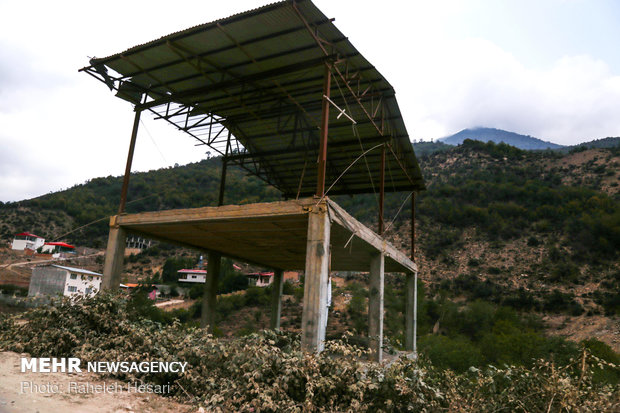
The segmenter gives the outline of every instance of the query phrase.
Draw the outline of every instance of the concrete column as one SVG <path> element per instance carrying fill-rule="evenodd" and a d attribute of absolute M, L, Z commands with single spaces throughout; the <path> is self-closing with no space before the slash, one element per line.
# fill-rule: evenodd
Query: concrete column
<path fill-rule="evenodd" d="M 102 290 L 118 291 L 121 280 L 121 274 L 123 270 L 125 245 L 126 241 L 126 233 L 124 229 L 116 225 L 116 216 L 112 216 L 110 222 L 110 231 L 105 256 L 102 284 Z"/>
<path fill-rule="evenodd" d="M 215 324 L 215 314 L 217 295 L 218 284 L 221 264 L 221 254 L 214 252 L 208 252 L 207 273 L 203 296 L 201 319 L 201 328 L 207 328 L 209 333 L 213 333 Z"/>
<path fill-rule="evenodd" d="M 371 351 L 371 356 L 374 361 L 381 362 L 382 358 L 383 323 L 384 303 L 384 255 L 381 253 L 371 258 L 371 262 L 369 278 L 369 303 L 368 307 L 369 325 L 369 347 Z"/>
<path fill-rule="evenodd" d="M 271 320 L 270 327 L 275 330 L 280 329 L 281 313 L 281 304 L 283 288 L 283 270 L 278 269 L 274 271 L 274 277 L 272 285 L 272 292 L 271 315 Z"/>
<path fill-rule="evenodd" d="M 406 297 L 406 332 L 405 349 L 415 353 L 416 347 L 417 307 L 417 273 L 412 273 L 408 272 L 406 275 L 406 287 L 405 291 Z"/>
<path fill-rule="evenodd" d="M 305 274 L 303 310 L 302 317 L 302 339 L 301 343 L 302 349 L 307 352 L 320 352 L 324 349 L 325 330 L 327 311 L 327 289 L 329 270 L 330 244 L 330 229 L 331 224 L 328 217 L 325 204 L 321 204 L 309 213 Z"/>

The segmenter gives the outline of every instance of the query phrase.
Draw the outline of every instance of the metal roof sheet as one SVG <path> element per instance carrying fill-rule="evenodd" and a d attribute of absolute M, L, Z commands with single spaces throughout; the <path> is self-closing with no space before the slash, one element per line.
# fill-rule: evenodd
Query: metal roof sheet
<path fill-rule="evenodd" d="M 382 143 L 387 143 L 385 191 L 424 190 L 424 182 L 391 85 L 355 48 L 328 18 L 310 0 L 287 0 L 187 29 L 105 58 L 91 60 L 91 66 L 82 69 L 117 91 L 117 96 L 133 102 L 141 110 L 147 109 L 189 134 L 221 155 L 278 188 L 288 197 L 312 195 L 316 187 L 323 84 L 326 63 L 331 66 L 330 113 L 327 153 L 326 187 L 330 194 L 377 192 Z"/>
<path fill-rule="evenodd" d="M 102 274 L 95 272 L 83 269 L 58 265 L 54 264 L 51 265 L 51 266 L 66 270 L 71 272 L 75 272 L 88 275 L 101 276 L 102 276 Z"/>

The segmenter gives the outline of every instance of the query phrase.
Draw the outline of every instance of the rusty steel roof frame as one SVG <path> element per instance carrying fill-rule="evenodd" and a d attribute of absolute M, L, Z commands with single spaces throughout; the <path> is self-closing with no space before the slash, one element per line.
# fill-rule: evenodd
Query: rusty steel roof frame
<path fill-rule="evenodd" d="M 92 58 L 89 66 L 79 69 L 104 83 L 120 97 L 133 103 L 137 112 L 148 110 L 157 119 L 163 119 L 198 140 L 197 146 L 207 146 L 224 157 L 224 163 L 235 164 L 277 188 L 288 198 L 312 195 L 322 173 L 314 165 L 320 161 L 319 149 L 324 138 L 326 146 L 324 186 L 332 185 L 330 195 L 376 192 L 375 185 L 384 175 L 378 165 L 386 165 L 390 171 L 391 182 L 386 182 L 385 191 L 416 191 L 424 189 L 424 182 L 391 86 L 371 64 L 364 59 L 327 17 L 310 0 L 286 0 L 182 31 L 105 58 Z M 359 155 L 367 152 L 362 161 L 351 167 Z M 368 150 L 379 142 L 382 150 Z M 326 76 L 331 79 L 325 92 Z"/>

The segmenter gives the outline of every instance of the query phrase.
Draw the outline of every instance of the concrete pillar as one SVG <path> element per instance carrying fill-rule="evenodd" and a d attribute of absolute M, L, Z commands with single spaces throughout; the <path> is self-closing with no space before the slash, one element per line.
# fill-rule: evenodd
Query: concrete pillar
<path fill-rule="evenodd" d="M 283 287 L 283 270 L 278 269 L 274 271 L 274 277 L 272 285 L 272 292 L 271 315 L 271 320 L 270 327 L 275 330 L 280 329 L 281 313 L 281 307 Z"/>
<path fill-rule="evenodd" d="M 123 270 L 123 266 L 126 237 L 126 231 L 122 228 L 116 225 L 116 216 L 112 216 L 110 222 L 110 228 L 108 241 L 105 256 L 102 284 L 102 290 L 118 291 L 121 280 L 121 274 Z"/>
<path fill-rule="evenodd" d="M 207 273 L 203 296 L 201 319 L 201 328 L 207 328 L 209 333 L 213 333 L 215 324 L 215 313 L 219 278 L 221 263 L 221 254 L 214 252 L 208 252 Z"/>
<path fill-rule="evenodd" d="M 408 272 L 406 275 L 406 287 L 405 291 L 406 297 L 406 332 L 405 349 L 415 353 L 416 347 L 417 308 L 417 272 L 413 273 Z"/>
<path fill-rule="evenodd" d="M 327 311 L 327 292 L 329 269 L 330 247 L 330 229 L 331 224 L 328 217 L 325 203 L 315 207 L 309 214 L 305 272 L 304 295 L 302 319 L 302 350 L 308 352 L 320 352 L 324 349 L 325 330 Z"/>
<path fill-rule="evenodd" d="M 384 255 L 381 253 L 372 257 L 371 262 L 369 278 L 369 302 L 368 306 L 369 326 L 369 347 L 371 351 L 371 356 L 374 361 L 381 362 L 382 358 L 383 323 L 384 303 Z"/>

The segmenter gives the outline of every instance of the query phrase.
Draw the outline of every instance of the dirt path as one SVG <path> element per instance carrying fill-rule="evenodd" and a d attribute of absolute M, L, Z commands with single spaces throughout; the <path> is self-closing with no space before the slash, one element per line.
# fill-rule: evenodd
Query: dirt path
<path fill-rule="evenodd" d="M 62 373 L 20 373 L 20 355 L 12 352 L 0 352 L 0 413 L 45 413 L 68 412 L 100 413 L 107 412 L 119 413 L 142 412 L 166 412 L 183 413 L 198 412 L 198 408 L 177 403 L 170 399 L 151 393 L 139 393 L 134 390 L 127 392 L 127 383 L 119 382 L 108 379 L 104 381 L 98 375 L 91 373 L 74 374 Z M 80 386 L 74 386 L 71 391 L 71 381 L 82 386 L 87 383 L 94 386 L 100 385 L 119 390 L 111 393 L 105 392 L 79 394 Z"/>
<path fill-rule="evenodd" d="M 51 262 L 57 262 L 61 261 L 92 258 L 98 256 L 106 254 L 104 251 L 99 251 L 92 254 L 72 257 L 66 258 L 59 258 L 45 259 L 24 261 L 6 264 L 0 267 L 1 268 L 5 268 L 10 270 L 16 266 L 25 266 L 29 265 L 36 264 Z"/>

